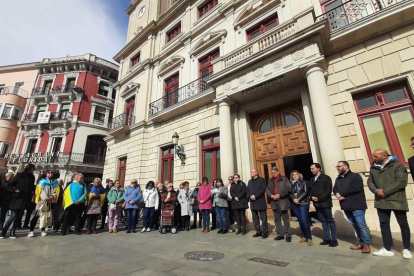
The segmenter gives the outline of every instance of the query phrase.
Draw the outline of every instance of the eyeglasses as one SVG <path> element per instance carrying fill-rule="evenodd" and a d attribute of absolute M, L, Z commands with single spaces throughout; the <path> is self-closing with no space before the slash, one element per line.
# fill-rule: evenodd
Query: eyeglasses
<path fill-rule="evenodd" d="M 340 168 L 345 166 L 343 165 L 339 165 L 341 166 L 337 166 L 334 168 Z"/>
<path fill-rule="evenodd" d="M 53 174 L 53 172 L 51 171 L 49 171 L 46 173 Z"/>
<path fill-rule="evenodd" d="M 231 181 L 234 179 L 230 178 L 227 180 Z"/>
<path fill-rule="evenodd" d="M 233 177 L 238 179 L 240 177 L 237 176 Z"/>

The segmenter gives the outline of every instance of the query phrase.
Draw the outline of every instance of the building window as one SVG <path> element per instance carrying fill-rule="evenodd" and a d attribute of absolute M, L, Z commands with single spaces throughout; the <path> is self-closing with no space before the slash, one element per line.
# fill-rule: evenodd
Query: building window
<path fill-rule="evenodd" d="M 178 36 L 181 32 L 181 21 L 180 23 L 167 33 L 167 43 L 171 41 Z"/>
<path fill-rule="evenodd" d="M 371 153 L 378 148 L 384 148 L 391 154 L 397 157 L 400 162 L 407 164 L 408 158 L 412 156 L 412 150 L 410 146 L 410 138 L 414 136 L 414 122 L 413 102 L 410 97 L 407 88 L 405 84 L 398 84 L 393 86 L 383 87 L 354 98 L 354 102 L 369 157 L 372 163 L 372 158 Z"/>
<path fill-rule="evenodd" d="M 179 73 L 175 75 L 170 77 L 165 80 L 164 97 L 164 104 L 166 108 L 178 103 L 179 99 L 179 92 L 178 94 L 179 88 Z"/>
<path fill-rule="evenodd" d="M 24 84 L 23 82 L 17 82 L 17 84 L 16 82 L 13 90 L 13 94 L 18 95 L 20 95 L 22 89 Z"/>
<path fill-rule="evenodd" d="M 6 89 L 5 91 L 5 84 L 0 84 L 0 94 L 1 94 L 5 93 Z"/>
<path fill-rule="evenodd" d="M 94 116 L 94 123 L 96 123 L 100 125 L 103 125 L 105 120 L 106 109 L 105 108 L 100 106 L 96 106 Z"/>
<path fill-rule="evenodd" d="M 126 169 L 127 161 L 127 157 L 124 157 L 119 159 L 118 168 L 118 179 L 120 182 L 121 186 L 124 186 L 125 181 Z"/>
<path fill-rule="evenodd" d="M 220 141 L 219 132 L 211 135 L 207 136 L 201 138 L 202 146 L 201 144 L 202 154 L 202 171 L 203 177 L 208 177 L 209 181 L 213 182 L 213 180 L 221 177 L 220 160 Z"/>
<path fill-rule="evenodd" d="M 125 113 L 126 115 L 125 119 L 126 121 L 126 125 L 131 126 L 134 122 L 134 117 L 135 101 L 135 97 L 132 97 L 127 100 L 126 101 Z"/>
<path fill-rule="evenodd" d="M 254 27 L 248 30 L 247 33 L 248 37 L 248 41 L 249 41 L 257 37 L 275 27 L 279 24 L 278 18 L 276 13 L 276 15 L 272 17 L 261 22 L 261 23 Z"/>
<path fill-rule="evenodd" d="M 2 116 L 1 117 L 2 119 L 19 120 L 20 110 L 17 106 L 9 104 L 6 104 L 3 110 Z"/>
<path fill-rule="evenodd" d="M 60 120 L 63 120 L 68 118 L 70 114 L 69 109 L 70 111 L 70 104 L 63 104 L 61 109 L 59 115 Z"/>
<path fill-rule="evenodd" d="M 140 53 L 139 53 L 132 58 L 131 59 L 131 67 L 133 67 L 140 62 Z"/>
<path fill-rule="evenodd" d="M 174 173 L 174 146 L 168 146 L 170 147 L 163 148 L 161 149 L 162 153 L 161 162 L 161 177 L 163 184 L 166 180 L 167 181 L 172 183 L 174 180 L 173 181 Z"/>
<path fill-rule="evenodd" d="M 30 139 L 28 142 L 27 149 L 26 153 L 30 153 L 29 154 L 37 152 L 36 151 L 38 139 Z"/>
<path fill-rule="evenodd" d="M 52 146 L 52 151 L 53 153 L 60 152 L 62 144 L 63 138 L 61 137 L 56 137 L 58 138 L 54 138 Z"/>
<path fill-rule="evenodd" d="M 76 78 L 67 78 L 66 85 L 71 86 L 69 87 L 74 87 L 76 82 Z"/>
<path fill-rule="evenodd" d="M 85 149 L 85 153 L 83 163 L 86 164 L 96 165 L 103 166 L 104 164 L 106 153 L 107 145 L 105 141 L 104 140 L 104 136 L 98 135 L 89 135 L 87 139 Z"/>
<path fill-rule="evenodd" d="M 108 97 L 109 91 L 109 84 L 101 81 L 99 84 L 99 88 L 98 95 L 105 96 L 103 97 Z"/>
<path fill-rule="evenodd" d="M 212 62 L 220 56 L 219 51 L 218 49 L 217 49 L 206 56 L 200 59 L 199 62 L 200 70 L 199 68 L 200 76 L 201 77 L 206 77 L 213 74 L 213 67 Z"/>
<path fill-rule="evenodd" d="M 218 4 L 218 0 L 209 0 L 197 10 L 199 10 L 199 18 L 203 17 L 206 14 Z"/>
<path fill-rule="evenodd" d="M 0 142 L 0 158 L 4 158 L 5 155 L 9 153 L 9 149 L 11 148 L 11 145 L 4 142 Z"/>

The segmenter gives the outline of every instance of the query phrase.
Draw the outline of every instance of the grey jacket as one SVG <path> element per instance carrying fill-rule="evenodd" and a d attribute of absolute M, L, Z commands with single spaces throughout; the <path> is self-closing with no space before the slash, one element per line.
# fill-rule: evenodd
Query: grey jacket
<path fill-rule="evenodd" d="M 273 210 L 278 210 L 285 211 L 290 209 L 291 208 L 290 203 L 290 198 L 291 184 L 289 180 L 285 177 L 284 176 L 280 176 L 280 177 L 276 184 L 277 186 L 278 194 L 280 195 L 280 199 L 275 200 L 270 197 L 275 194 L 275 183 L 276 179 L 272 177 L 269 181 L 267 187 L 266 192 L 268 197 L 268 201 L 270 204 Z"/>
<path fill-rule="evenodd" d="M 228 188 L 224 187 L 220 187 L 218 190 L 222 193 L 221 194 L 214 194 L 213 197 L 212 202 L 213 200 L 213 207 L 217 207 L 215 206 L 222 207 L 228 207 L 228 200 L 227 202 L 228 194 Z M 216 195 L 218 196 L 218 201 L 216 204 Z"/>

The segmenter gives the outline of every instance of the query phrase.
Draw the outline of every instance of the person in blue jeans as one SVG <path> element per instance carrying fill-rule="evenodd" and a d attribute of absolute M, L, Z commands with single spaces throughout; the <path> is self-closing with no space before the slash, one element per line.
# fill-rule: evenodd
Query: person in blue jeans
<path fill-rule="evenodd" d="M 145 207 L 143 215 L 143 229 L 142 227 L 141 233 L 148 232 L 150 232 L 154 224 L 154 215 L 156 210 L 158 210 L 159 206 L 159 199 L 158 192 L 155 187 L 155 183 L 153 181 L 149 181 L 146 186 L 146 188 L 144 192 L 143 199 L 145 206 Z"/>
<path fill-rule="evenodd" d="M 309 204 L 310 188 L 310 184 L 304 180 L 302 175 L 299 171 L 295 170 L 290 173 L 291 188 L 290 197 L 292 201 L 291 208 L 294 213 L 298 219 L 301 231 L 301 239 L 298 243 L 307 243 L 309 247 L 313 245 L 309 216 Z"/>
<path fill-rule="evenodd" d="M 223 183 L 222 179 L 217 179 L 216 186 L 216 190 L 213 196 L 213 207 L 215 208 L 217 216 L 219 229 L 217 233 L 218 234 L 225 234 L 228 232 L 227 227 L 227 221 L 226 216 L 228 205 L 228 200 L 227 202 L 228 194 L 228 188 L 223 185 Z"/>
<path fill-rule="evenodd" d="M 315 207 L 319 220 L 322 224 L 323 229 L 324 233 L 324 239 L 319 245 L 329 245 L 329 247 L 337 247 L 338 245 L 336 228 L 336 224 L 333 217 L 332 212 L 332 181 L 330 177 L 321 171 L 321 165 L 318 163 L 313 163 L 310 168 L 314 176 L 311 180 L 311 198 Z"/>
<path fill-rule="evenodd" d="M 358 173 L 353 173 L 350 169 L 349 163 L 345 161 L 339 161 L 336 167 L 339 174 L 336 179 L 333 191 L 337 199 L 339 200 L 341 208 L 344 212 L 348 220 L 353 227 L 358 237 L 358 244 L 350 247 L 351 250 L 361 250 L 362 253 L 371 253 L 370 244 L 371 246 L 370 231 L 365 220 L 365 214 L 367 207 L 362 177 Z"/>
<path fill-rule="evenodd" d="M 136 220 L 137 214 L 139 210 L 139 205 L 142 198 L 142 194 L 140 188 L 138 187 L 138 183 L 136 179 L 133 179 L 130 186 L 126 189 L 126 191 L 124 195 L 124 199 L 126 202 L 125 211 L 127 223 L 126 224 L 126 233 L 136 233 Z"/>

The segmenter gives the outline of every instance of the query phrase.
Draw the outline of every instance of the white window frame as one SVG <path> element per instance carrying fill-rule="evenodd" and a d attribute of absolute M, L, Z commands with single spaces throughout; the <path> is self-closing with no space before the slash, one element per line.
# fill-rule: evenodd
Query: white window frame
<path fill-rule="evenodd" d="M 4 147 L 7 146 L 8 146 L 7 151 L 3 153 L 5 154 L 9 154 L 12 148 L 12 144 L 5 142 L 0 142 L 0 154 L 0 158 L 4 158 L 4 154 L 2 157 L 1 153 L 4 151 Z"/>
<path fill-rule="evenodd" d="M 16 82 L 13 88 L 13 94 L 16 95 L 20 95 L 24 85 L 24 82 Z M 17 85 L 21 85 L 18 87 L 18 89 L 17 93 L 15 93 L 16 87 L 17 89 Z"/>
<path fill-rule="evenodd" d="M 3 108 L 3 110 L 0 106 L 1 115 L 1 119 L 12 119 L 11 117 L 15 110 L 18 110 L 17 120 L 20 120 L 21 110 L 21 108 L 17 106 L 12 104 L 8 104 L 6 103 Z M 11 110 L 9 115 L 8 118 L 3 117 L 4 108 L 9 107 L 11 106 Z"/>
<path fill-rule="evenodd" d="M 0 94 L 3 94 L 5 92 L 5 88 L 6 88 L 5 84 L 0 84 Z M 1 106 L 0 108 L 1 110 Z"/>
<path fill-rule="evenodd" d="M 33 138 L 27 139 L 25 142 L 26 144 L 24 148 L 25 150 L 23 152 L 24 154 L 28 153 L 28 148 L 31 142 L 36 139 L 37 141 L 36 147 L 34 151 L 35 153 L 38 152 L 39 146 L 40 146 L 41 138 L 39 137 L 35 137 Z"/>

